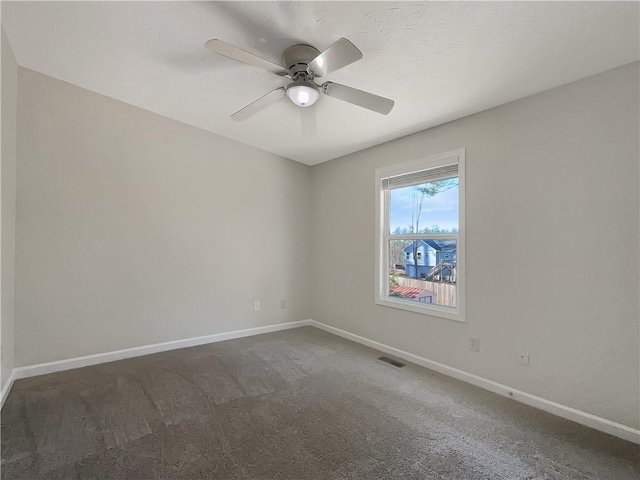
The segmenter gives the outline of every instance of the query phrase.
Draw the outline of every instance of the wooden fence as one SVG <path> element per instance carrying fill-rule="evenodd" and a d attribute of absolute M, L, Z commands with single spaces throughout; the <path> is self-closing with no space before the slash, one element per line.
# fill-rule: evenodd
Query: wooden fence
<path fill-rule="evenodd" d="M 457 305 L 457 289 L 455 284 L 435 282 L 421 280 L 398 275 L 396 278 L 398 285 L 406 287 L 419 288 L 431 291 L 437 295 L 437 303 L 440 305 L 454 307 Z"/>

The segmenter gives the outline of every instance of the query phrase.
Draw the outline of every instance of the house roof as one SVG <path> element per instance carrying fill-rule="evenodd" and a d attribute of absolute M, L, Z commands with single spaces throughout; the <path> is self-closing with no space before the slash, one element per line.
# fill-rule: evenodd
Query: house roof
<path fill-rule="evenodd" d="M 391 293 L 400 295 L 407 298 L 412 298 L 435 297 L 434 293 L 424 289 L 411 287 L 407 287 L 399 286 L 392 290 Z"/>
<path fill-rule="evenodd" d="M 418 242 L 430 247 L 437 251 L 448 252 L 455 252 L 457 249 L 457 245 L 455 240 L 443 239 L 420 239 L 416 240 L 403 249 L 405 251 L 410 251 L 413 247 L 413 243 Z"/>

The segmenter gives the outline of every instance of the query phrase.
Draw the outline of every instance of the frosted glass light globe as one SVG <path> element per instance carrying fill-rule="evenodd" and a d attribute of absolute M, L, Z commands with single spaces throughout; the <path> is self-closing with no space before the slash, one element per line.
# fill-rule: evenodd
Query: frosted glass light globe
<path fill-rule="evenodd" d="M 304 85 L 295 85 L 291 86 L 286 90 L 286 94 L 295 105 L 302 107 L 307 107 L 312 105 L 318 100 L 319 94 L 317 90 L 310 86 L 302 84 Z"/>

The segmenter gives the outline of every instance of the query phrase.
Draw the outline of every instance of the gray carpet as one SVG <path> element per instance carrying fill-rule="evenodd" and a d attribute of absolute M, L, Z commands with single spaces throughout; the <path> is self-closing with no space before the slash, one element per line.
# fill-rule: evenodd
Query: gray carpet
<path fill-rule="evenodd" d="M 380 353 L 309 327 L 142 357 L 17 381 L 2 411 L 2 479 L 62 478 L 67 479 L 414 479 L 640 479 L 640 447 L 410 364 L 401 369 L 376 360 Z"/>

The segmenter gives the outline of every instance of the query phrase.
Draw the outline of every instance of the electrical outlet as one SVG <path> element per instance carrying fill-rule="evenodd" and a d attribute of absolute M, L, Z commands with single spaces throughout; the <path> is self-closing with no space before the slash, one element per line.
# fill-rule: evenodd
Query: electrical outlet
<path fill-rule="evenodd" d="M 281 299 L 280 306 L 281 304 L 281 309 L 285 309 L 286 303 L 284 299 L 282 301 Z"/>
<path fill-rule="evenodd" d="M 522 349 L 517 349 L 516 352 L 516 361 L 517 363 L 522 365 L 529 366 L 529 354 L 528 350 Z"/>
<path fill-rule="evenodd" d="M 469 350 L 476 352 L 480 352 L 480 342 L 479 338 L 475 337 L 469 337 Z"/>
<path fill-rule="evenodd" d="M 261 305 L 259 300 L 255 300 L 257 301 L 254 301 L 254 311 L 256 312 L 260 311 Z"/>

